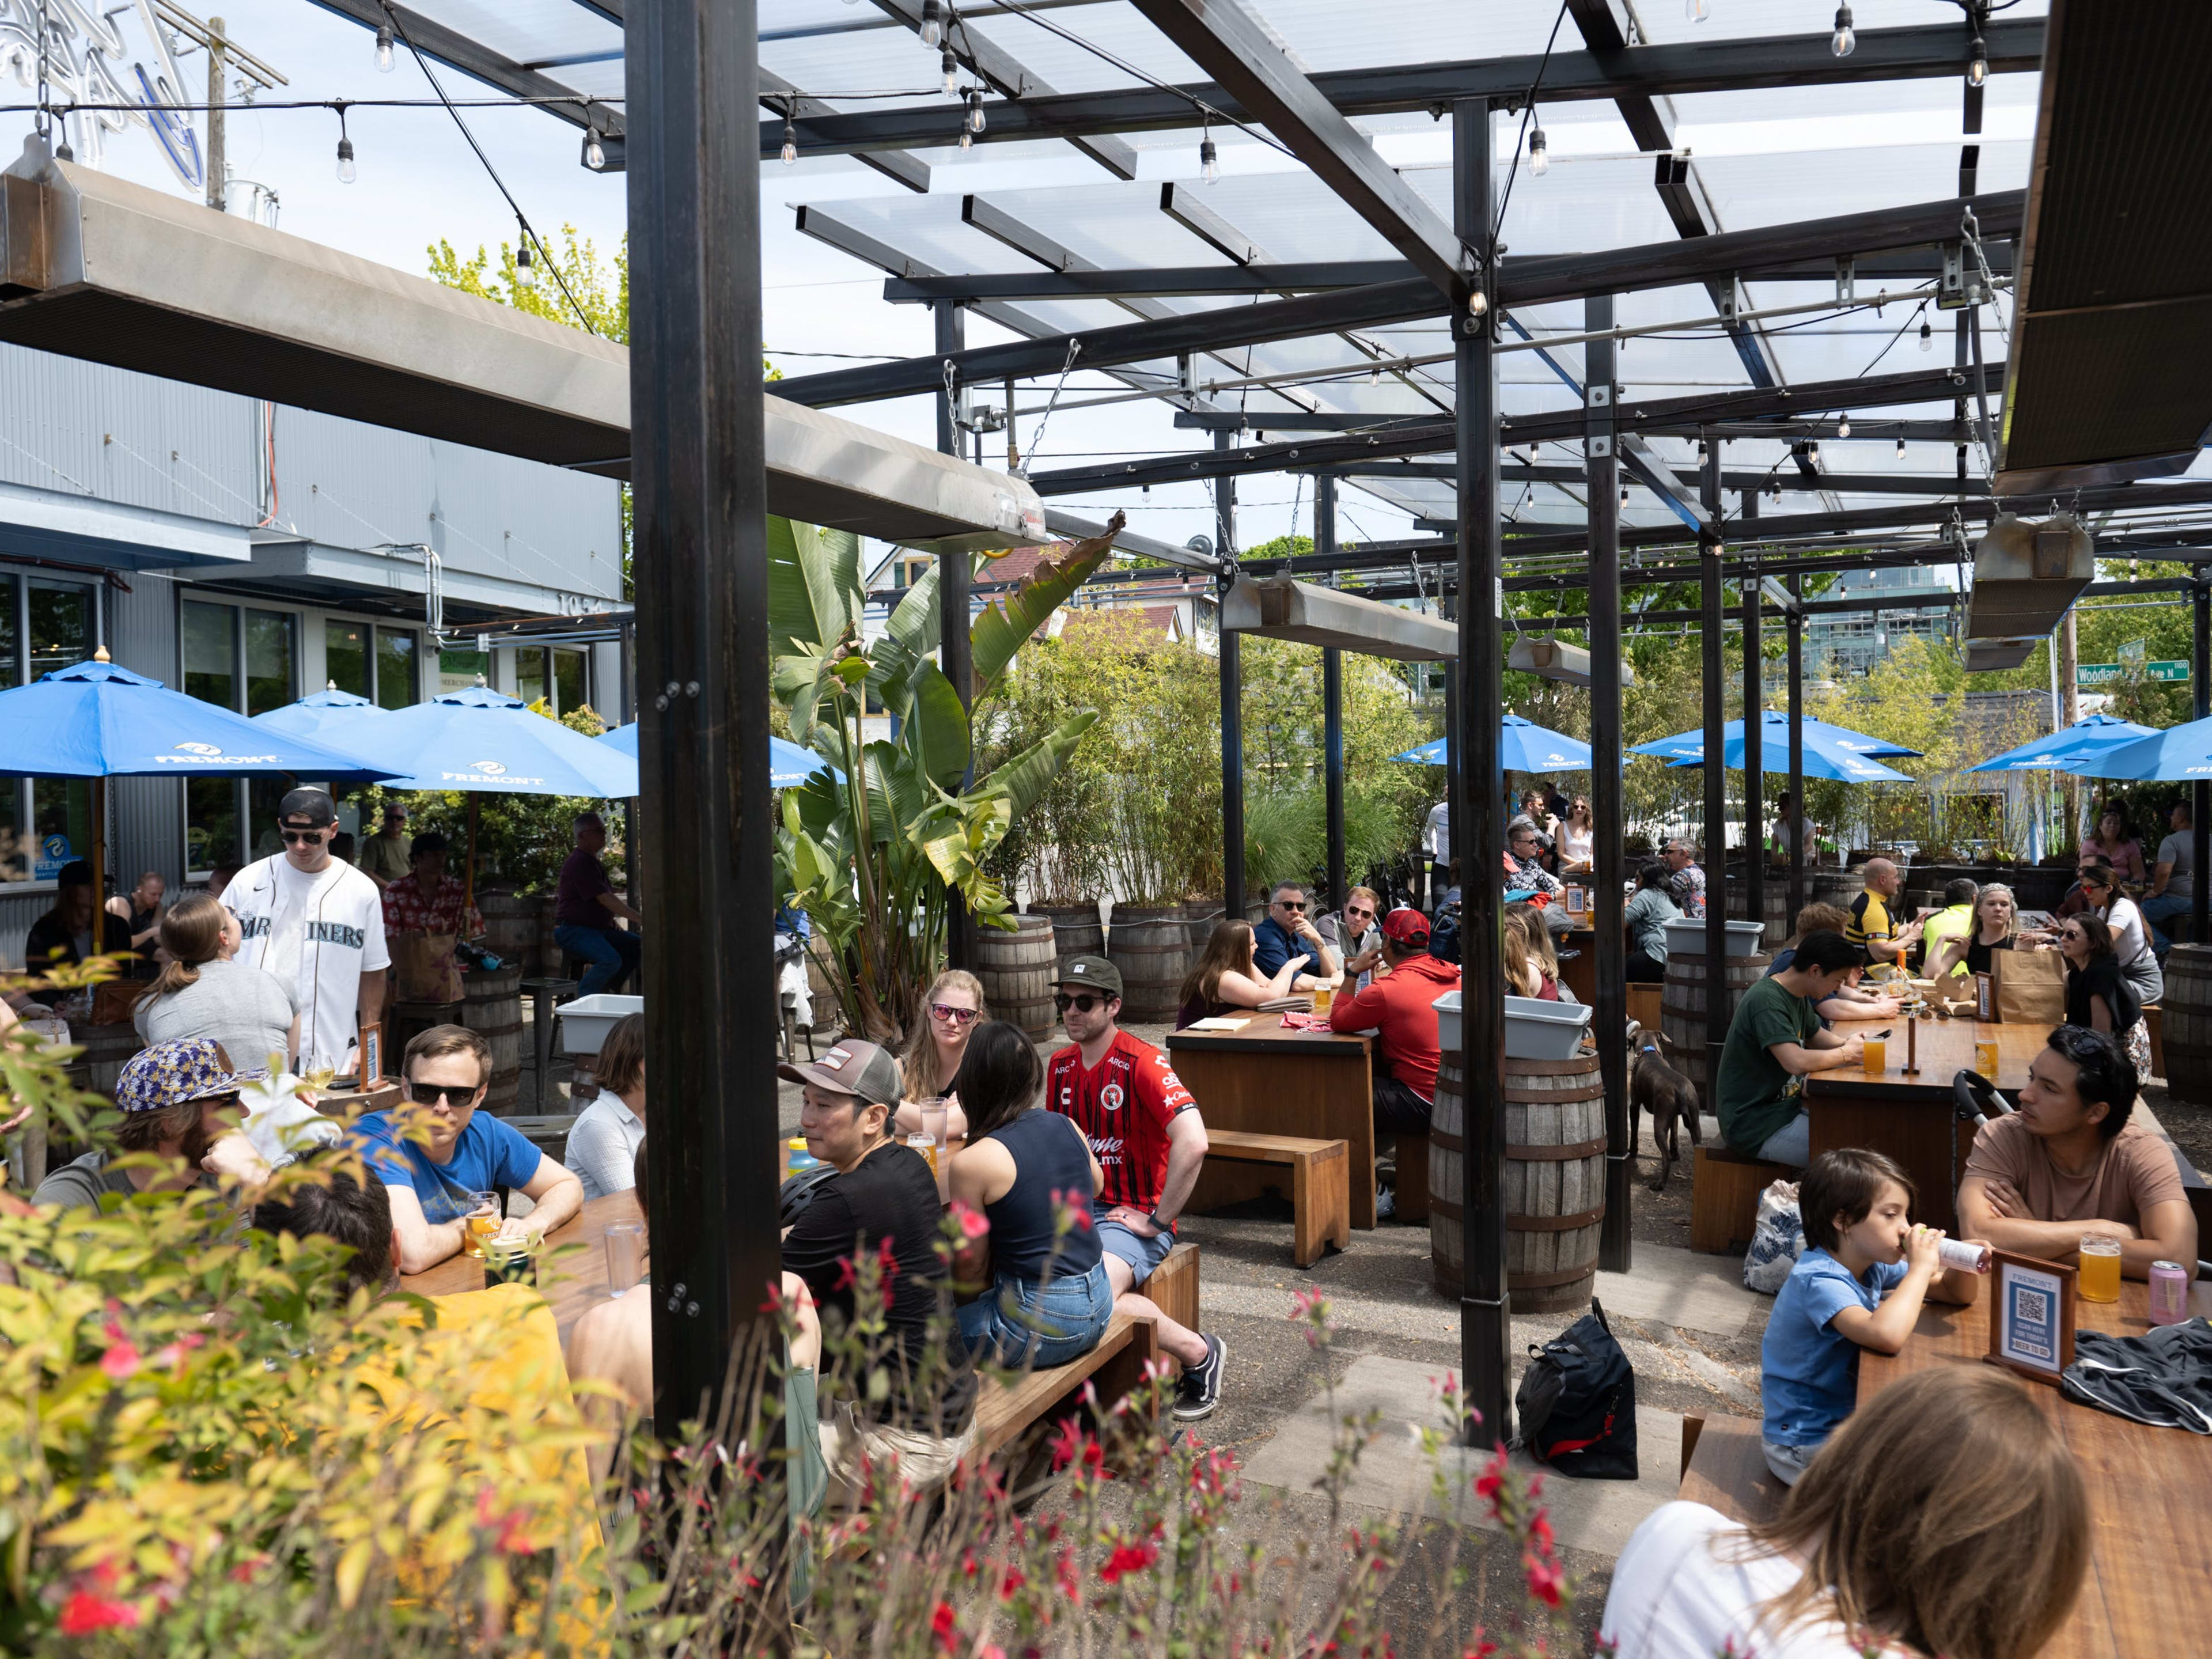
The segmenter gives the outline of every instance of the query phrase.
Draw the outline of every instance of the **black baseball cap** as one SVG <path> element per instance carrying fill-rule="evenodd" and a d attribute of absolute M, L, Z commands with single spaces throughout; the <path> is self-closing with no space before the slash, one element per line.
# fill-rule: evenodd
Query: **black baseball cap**
<path fill-rule="evenodd" d="M 287 793 L 281 800 L 277 817 L 281 826 L 296 829 L 313 829 L 332 825 L 337 822 L 335 805 L 330 795 L 323 790 L 303 787 Z"/>

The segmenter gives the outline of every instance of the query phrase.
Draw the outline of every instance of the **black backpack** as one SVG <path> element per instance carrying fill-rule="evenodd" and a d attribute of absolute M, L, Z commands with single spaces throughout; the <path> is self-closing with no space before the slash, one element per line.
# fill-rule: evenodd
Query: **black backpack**
<path fill-rule="evenodd" d="M 1516 1443 L 1563 1474 L 1581 1478 L 1631 1480 L 1638 1478 L 1634 1373 L 1625 1353 L 1608 1329 L 1600 1304 L 1593 1297 L 1590 1312 L 1540 1348 L 1534 1347 L 1516 1395 L 1515 1408 L 1520 1431 Z"/>

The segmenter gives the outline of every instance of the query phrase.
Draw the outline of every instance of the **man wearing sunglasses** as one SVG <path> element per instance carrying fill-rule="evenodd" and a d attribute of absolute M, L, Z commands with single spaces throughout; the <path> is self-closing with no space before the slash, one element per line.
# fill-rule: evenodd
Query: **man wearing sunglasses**
<path fill-rule="evenodd" d="M 1374 970 L 1382 960 L 1382 935 L 1378 924 L 1381 906 L 1379 895 L 1365 886 L 1351 888 L 1341 912 L 1324 915 L 1318 926 L 1323 939 L 1342 963 L 1346 993 L 1364 990 L 1373 981 Z"/>
<path fill-rule="evenodd" d="M 367 874 L 331 857 L 330 843 L 337 832 L 337 814 L 330 795 L 318 788 L 297 788 L 283 796 L 276 817 L 283 850 L 244 867 L 221 894 L 222 902 L 238 918 L 243 939 L 235 960 L 274 974 L 293 994 L 294 1006 L 301 1012 L 299 1060 L 303 1070 L 326 1066 L 343 1072 L 361 1027 L 380 1020 L 390 958 L 386 939 L 382 894 Z"/>
<path fill-rule="evenodd" d="M 1295 990 L 1332 980 L 1337 972 L 1337 959 L 1309 917 L 1310 901 L 1306 890 L 1297 883 L 1279 883 L 1272 894 L 1268 916 L 1254 928 L 1255 967 L 1260 978 L 1269 979 L 1279 974 L 1293 956 L 1310 956 L 1310 970 L 1291 982 Z"/>
<path fill-rule="evenodd" d="M 1092 1218 L 1118 1311 L 1152 1320 L 1162 1347 L 1177 1358 L 1183 1369 L 1173 1413 L 1182 1420 L 1203 1419 L 1218 1407 L 1225 1357 L 1222 1341 L 1181 1326 L 1136 1291 L 1165 1260 L 1175 1242 L 1175 1219 L 1189 1198 L 1208 1146 L 1198 1106 L 1160 1051 L 1117 1028 L 1123 986 L 1120 969 L 1103 957 L 1085 955 L 1067 961 L 1054 1001 L 1073 1043 L 1053 1054 L 1047 1073 L 1047 1105 L 1073 1120 L 1087 1137 L 1103 1177 L 1093 1202 Z"/>
<path fill-rule="evenodd" d="M 400 1273 L 418 1273 L 459 1253 L 465 1242 L 467 1216 L 484 1207 L 483 1196 L 503 1188 L 521 1192 L 535 1204 L 528 1217 L 504 1221 L 500 1234 L 541 1238 L 576 1214 L 583 1201 L 581 1180 L 498 1117 L 477 1113 L 492 1067 L 489 1045 L 478 1032 L 458 1025 L 441 1025 L 420 1032 L 409 1042 L 402 1061 L 402 1105 L 363 1115 L 353 1129 L 367 1164 L 387 1189 Z"/>

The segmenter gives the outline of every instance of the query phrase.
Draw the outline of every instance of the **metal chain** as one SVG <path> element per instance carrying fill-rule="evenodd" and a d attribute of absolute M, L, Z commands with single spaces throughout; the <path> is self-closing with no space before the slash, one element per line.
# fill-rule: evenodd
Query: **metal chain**
<path fill-rule="evenodd" d="M 1028 477 L 1030 464 L 1042 452 L 1043 437 L 1052 415 L 1063 392 L 1066 380 L 1082 349 L 1081 336 L 1071 337 L 1060 376 L 1031 440 L 1027 458 L 1017 476 Z"/>
<path fill-rule="evenodd" d="M 38 63 L 37 113 L 35 119 L 36 134 L 43 143 L 50 138 L 51 126 L 49 79 L 49 49 L 50 30 L 47 0 L 40 0 L 39 17 L 40 34 Z"/>

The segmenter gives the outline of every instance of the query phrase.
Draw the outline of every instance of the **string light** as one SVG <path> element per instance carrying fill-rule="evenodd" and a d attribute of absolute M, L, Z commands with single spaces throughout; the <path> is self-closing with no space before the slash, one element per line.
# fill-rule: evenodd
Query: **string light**
<path fill-rule="evenodd" d="M 1928 321 L 1923 320 L 1918 333 L 1919 349 L 1923 352 L 1932 351 L 1932 330 Z"/>
<path fill-rule="evenodd" d="M 1850 56 L 1855 51 L 1856 39 L 1850 7 L 1847 4 L 1839 5 L 1835 15 L 1834 32 L 1832 40 L 1832 52 L 1838 58 Z"/>
<path fill-rule="evenodd" d="M 941 0 L 923 0 L 920 39 L 922 45 L 927 48 L 933 49 L 939 46 L 942 37 Z"/>
<path fill-rule="evenodd" d="M 967 97 L 967 131 L 980 136 L 987 128 L 982 94 L 981 88 L 970 87 Z"/>
<path fill-rule="evenodd" d="M 1218 181 L 1219 173 L 1217 145 L 1210 137 L 1210 127 L 1203 129 L 1200 154 L 1203 183 L 1210 185 Z"/>
<path fill-rule="evenodd" d="M 1471 292 L 1468 301 L 1468 311 L 1471 315 L 1478 318 L 1486 315 L 1489 308 L 1489 302 L 1486 294 L 1481 287 L 1477 286 Z"/>
<path fill-rule="evenodd" d="M 1630 492 L 1628 484 L 1623 483 L 1620 492 L 1620 506 L 1625 508 L 1629 503 Z"/>
<path fill-rule="evenodd" d="M 1528 144 L 1531 173 L 1540 178 L 1548 173 L 1550 167 L 1546 134 L 1540 127 L 1533 127 L 1530 131 Z"/>
<path fill-rule="evenodd" d="M 389 74 L 392 70 L 394 62 L 394 38 L 389 21 L 379 25 L 376 32 L 374 52 L 376 67 L 380 72 Z"/>
<path fill-rule="evenodd" d="M 1368 383 L 1371 388 L 1379 387 L 1381 377 L 1380 365 L 1371 365 L 1369 372 Z"/>
<path fill-rule="evenodd" d="M 1851 428 L 1850 421 L 1847 416 L 1839 420 L 1836 434 L 1839 440 L 1850 437 Z"/>
<path fill-rule="evenodd" d="M 1978 30 L 1972 42 L 1972 57 L 1967 73 L 1968 85 L 1980 88 L 1986 82 L 1988 69 L 1984 40 Z"/>
<path fill-rule="evenodd" d="M 1686 0 L 1685 14 L 1687 20 L 1698 24 L 1710 20 L 1710 0 Z"/>
<path fill-rule="evenodd" d="M 783 142 L 781 151 L 781 159 L 783 164 L 787 167 L 795 165 L 799 158 L 799 152 L 795 139 L 795 130 L 791 115 L 787 110 L 785 123 Z"/>
<path fill-rule="evenodd" d="M 340 183 L 349 185 L 356 181 L 357 174 L 354 148 L 348 135 L 345 116 L 346 103 L 341 100 L 336 106 L 341 125 L 341 136 L 337 147 L 336 176 Z"/>
<path fill-rule="evenodd" d="M 1906 446 L 1905 437 L 1900 434 L 1896 440 L 1895 449 L 1895 459 L 1902 463 L 1906 458 Z"/>
<path fill-rule="evenodd" d="M 582 163 L 589 169 L 596 172 L 604 170 L 606 160 L 600 134 L 595 126 L 587 130 L 582 149 Z"/>
<path fill-rule="evenodd" d="M 959 63 L 949 41 L 944 46 L 940 60 L 943 92 L 948 95 L 956 95 L 959 90 L 958 82 Z"/>
<path fill-rule="evenodd" d="M 519 222 L 520 246 L 516 259 L 515 278 L 519 286 L 525 289 L 534 290 L 538 282 L 538 274 L 531 245 L 530 235 L 526 223 Z"/>

